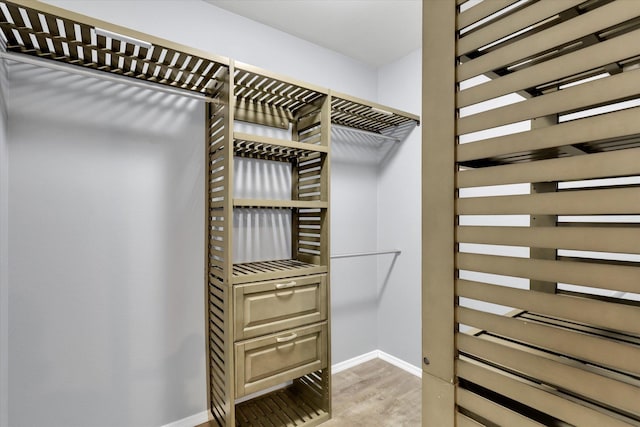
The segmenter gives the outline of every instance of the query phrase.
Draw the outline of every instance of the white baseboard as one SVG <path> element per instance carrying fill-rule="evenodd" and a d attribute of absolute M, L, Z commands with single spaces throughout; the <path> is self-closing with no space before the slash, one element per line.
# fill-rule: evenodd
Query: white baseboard
<path fill-rule="evenodd" d="M 409 373 L 418 377 L 422 377 L 422 370 L 419 368 L 407 362 L 380 350 L 375 350 L 336 364 L 332 365 L 332 375 L 374 359 L 378 358 L 399 368 Z"/>
<path fill-rule="evenodd" d="M 209 419 L 209 411 L 203 411 L 203 412 L 184 418 L 162 426 L 163 427 L 193 427 L 199 425 L 208 421 Z"/>
<path fill-rule="evenodd" d="M 375 350 L 368 353 L 363 354 L 347 360 L 332 365 L 332 374 L 334 374 L 356 366 L 379 357 L 379 350 Z"/>
<path fill-rule="evenodd" d="M 379 353 L 378 357 L 382 360 L 395 366 L 413 375 L 422 378 L 422 369 L 396 357 L 384 352 L 379 350 L 378 353 Z"/>

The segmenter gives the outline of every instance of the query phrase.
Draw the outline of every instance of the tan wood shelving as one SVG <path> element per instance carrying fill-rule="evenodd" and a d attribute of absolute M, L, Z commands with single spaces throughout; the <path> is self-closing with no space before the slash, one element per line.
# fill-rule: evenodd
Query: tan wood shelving
<path fill-rule="evenodd" d="M 232 64 L 225 108 L 218 110 L 209 105 L 211 159 L 209 164 L 210 188 L 210 219 L 209 274 L 210 300 L 218 305 L 211 315 L 210 369 L 212 382 L 217 382 L 223 393 L 210 386 L 213 416 L 219 425 L 269 425 L 284 426 L 294 421 L 297 425 L 311 426 L 329 418 L 331 412 L 329 310 L 329 226 L 330 104 L 328 91 L 244 64 Z M 291 211 L 291 259 L 261 259 L 250 262 L 235 263 L 231 261 L 234 213 L 267 209 L 286 209 Z M 264 161 L 286 162 L 291 164 L 291 199 L 283 200 L 234 198 L 232 184 L 234 157 L 244 157 Z M 288 130 L 290 138 L 283 139 L 232 131 L 236 120 Z M 274 386 L 286 387 L 266 396 L 245 398 L 247 394 L 258 393 Z M 273 302 L 264 306 L 265 297 Z M 307 309 L 300 314 L 301 303 Z"/>
<path fill-rule="evenodd" d="M 317 153 L 328 154 L 328 147 L 306 142 L 302 142 L 290 141 L 254 135 L 244 133 L 234 132 L 234 155 L 241 157 L 246 157 L 270 160 L 283 161 L 291 161 L 297 158 L 307 157 Z"/>
<path fill-rule="evenodd" d="M 329 268 L 325 265 L 320 265 L 312 264 L 292 259 L 285 259 L 281 260 L 263 261 L 233 264 L 233 283 L 237 284 L 274 279 L 280 279 L 298 276 L 303 276 L 320 273 L 326 273 Z"/>
<path fill-rule="evenodd" d="M 233 204 L 234 207 L 243 208 L 272 208 L 295 209 L 328 209 L 328 202 L 318 201 L 283 200 L 250 199 L 234 199 Z"/>
<path fill-rule="evenodd" d="M 287 426 L 291 425 L 312 427 L 320 424 L 330 419 L 330 413 L 325 410 L 323 404 L 307 393 L 301 393 L 300 386 L 295 384 L 248 401 L 237 405 L 237 425 L 241 427 L 258 426 Z"/>
<path fill-rule="evenodd" d="M 223 83 L 220 76 L 229 63 L 228 59 L 163 39 L 81 15 L 37 1 L 22 0 L 18 1 L 3 1 L 0 5 L 0 27 L 7 42 L 7 51 L 123 76 L 182 89 L 215 98 Z"/>
<path fill-rule="evenodd" d="M 331 121 L 335 124 L 353 128 L 374 133 L 384 134 L 406 125 L 414 126 L 420 122 L 419 116 L 402 111 L 380 104 L 372 102 L 348 95 L 332 91 L 332 100 L 331 104 L 332 112 Z"/>

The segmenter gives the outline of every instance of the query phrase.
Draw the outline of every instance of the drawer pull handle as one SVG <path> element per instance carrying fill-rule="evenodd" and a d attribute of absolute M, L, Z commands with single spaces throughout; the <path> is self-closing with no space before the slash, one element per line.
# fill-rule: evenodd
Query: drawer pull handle
<path fill-rule="evenodd" d="M 280 283 L 275 285 L 276 289 L 285 289 L 297 286 L 295 281 L 292 281 L 288 283 Z"/>
<path fill-rule="evenodd" d="M 276 338 L 276 342 L 279 343 L 288 342 L 293 340 L 298 337 L 296 333 L 292 333 L 288 336 L 284 337 L 278 337 Z"/>

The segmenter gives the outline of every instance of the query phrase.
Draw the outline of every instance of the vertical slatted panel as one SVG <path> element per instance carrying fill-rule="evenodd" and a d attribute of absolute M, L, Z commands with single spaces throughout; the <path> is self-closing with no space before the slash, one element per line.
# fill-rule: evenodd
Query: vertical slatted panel
<path fill-rule="evenodd" d="M 296 241 L 297 254 L 296 252 L 293 257 L 304 262 L 312 264 L 320 264 L 320 258 L 322 246 L 322 233 L 326 217 L 326 210 L 322 209 L 298 209 L 294 215 L 296 218 L 295 222 L 298 228 L 293 236 Z"/>
<path fill-rule="evenodd" d="M 331 153 L 331 141 L 332 105 L 332 95 L 329 95 L 321 105 L 320 114 L 320 145 L 326 147 Z M 330 203 L 329 208 L 324 210 L 321 220 L 321 244 L 320 265 L 327 265 L 327 274 L 330 278 Z M 320 175 L 320 190 L 321 198 L 329 203 L 331 199 L 330 188 L 331 174 L 330 157 L 328 154 L 324 159 Z M 327 395 L 330 396 L 331 384 L 331 377 L 330 370 L 326 370 L 324 374 L 326 378 L 324 384 Z M 328 347 L 328 365 L 331 366 L 331 340 L 329 340 Z M 328 412 L 331 413 L 331 401 L 329 397 L 326 407 Z M 327 300 L 330 301 L 330 286 L 328 290 Z M 329 318 L 329 327 L 331 327 L 331 322 Z"/>
<path fill-rule="evenodd" d="M 456 337 L 456 417 L 458 425 L 640 425 L 640 329 L 640 243 L 640 185 L 638 108 L 640 104 L 640 3 L 625 0 L 541 1 L 518 2 L 486 0 L 459 4 L 456 32 L 447 35 L 457 43 L 456 87 L 456 139 L 442 140 L 441 144 L 456 144 L 456 185 L 455 206 L 451 216 L 457 218 L 455 266 L 446 285 L 455 287 L 454 312 L 459 331 Z M 425 182 L 426 186 L 439 186 L 438 182 Z"/>
<path fill-rule="evenodd" d="M 322 185 L 322 173 L 327 161 L 327 156 L 319 153 L 298 160 L 297 171 L 298 176 L 297 191 L 297 196 L 299 200 L 326 200 L 327 195 L 322 193 L 321 189 Z"/>
<path fill-rule="evenodd" d="M 231 79 L 232 67 L 221 78 L 226 82 L 220 95 L 221 103 L 208 103 L 206 107 L 207 175 L 207 254 L 206 271 L 207 283 L 205 299 L 206 305 L 208 338 L 207 343 L 208 367 L 208 405 L 215 420 L 220 427 L 235 426 L 235 420 L 232 408 L 233 384 L 233 343 L 231 313 L 231 278 L 232 272 L 231 249 L 232 207 L 231 190 L 233 158 L 232 150 L 233 90 Z"/>
<path fill-rule="evenodd" d="M 299 209 L 293 216 L 293 231 L 292 235 L 294 240 L 292 247 L 294 258 L 314 264 L 328 265 L 329 260 L 328 209 Z M 329 201 L 330 160 L 327 154 L 319 152 L 297 158 L 294 164 L 295 187 L 292 194 L 299 200 L 308 200 Z M 293 126 L 293 137 L 296 141 L 328 147 L 330 143 L 330 113 L 331 100 L 328 96 L 308 107 L 304 114 L 299 117 Z"/>

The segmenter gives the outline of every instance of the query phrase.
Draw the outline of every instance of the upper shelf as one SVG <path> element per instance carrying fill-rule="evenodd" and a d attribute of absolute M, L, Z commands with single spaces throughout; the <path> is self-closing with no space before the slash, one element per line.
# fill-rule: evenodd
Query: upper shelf
<path fill-rule="evenodd" d="M 332 108 L 331 119 L 332 123 L 352 128 L 384 135 L 400 127 L 418 125 L 420 121 L 419 116 L 406 112 L 347 95 L 331 91 L 332 96 L 331 107 Z"/>
<path fill-rule="evenodd" d="M 34 0 L 0 0 L 0 31 L 8 53 L 0 52 L 0 56 L 16 59 L 19 54 L 54 62 L 164 85 L 208 98 L 215 98 L 229 79 L 228 71 L 233 61 L 226 58 L 73 12 Z M 288 129 L 291 123 L 300 118 L 312 118 L 321 108 L 330 90 L 286 77 L 246 64 L 235 62 L 233 79 L 236 102 L 235 119 Z M 410 125 L 419 123 L 418 116 L 347 95 L 331 92 L 331 122 L 353 129 L 396 138 L 397 134 L 403 134 Z"/>
<path fill-rule="evenodd" d="M 13 1 L 0 1 L 0 30 L 7 42 L 7 51 L 19 53 L 73 65 L 161 84 L 211 97 L 215 96 L 222 85 L 229 62 L 227 58 L 220 57 L 182 45 L 98 20 L 33 0 L 15 0 Z"/>
<path fill-rule="evenodd" d="M 238 156 L 284 161 L 288 161 L 302 157 L 307 157 L 315 153 L 328 153 L 328 148 L 325 146 L 278 139 L 243 133 L 238 132 L 234 132 L 234 154 Z"/>
<path fill-rule="evenodd" d="M 260 123 L 278 127 L 287 128 L 295 118 L 319 109 L 324 98 L 328 95 L 328 90 L 284 77 L 250 65 L 237 62 L 235 64 L 234 88 L 236 99 L 236 119 L 252 122 L 256 121 L 255 116 L 260 116 Z"/>
<path fill-rule="evenodd" d="M 233 201 L 233 206 L 237 208 L 261 208 L 284 209 L 328 209 L 328 202 L 324 201 L 308 200 L 282 200 L 260 199 L 241 199 L 235 198 Z"/>
<path fill-rule="evenodd" d="M 268 72 L 260 68 L 245 64 L 235 63 L 236 120 L 258 123 L 287 129 L 296 118 L 315 112 L 319 109 L 325 96 L 331 93 L 331 123 L 383 136 L 391 134 L 394 138 L 399 128 L 403 134 L 407 127 L 419 124 L 419 116 L 362 99 L 335 92 Z"/>

